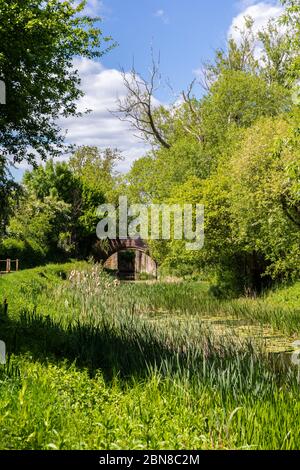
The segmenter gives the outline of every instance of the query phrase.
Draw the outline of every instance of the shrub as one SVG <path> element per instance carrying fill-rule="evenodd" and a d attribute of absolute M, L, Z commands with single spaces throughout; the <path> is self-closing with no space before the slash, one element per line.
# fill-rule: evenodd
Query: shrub
<path fill-rule="evenodd" d="M 42 248 L 38 244 L 38 243 L 32 240 L 30 241 L 19 240 L 11 238 L 7 238 L 2 241 L 0 248 L 0 255 L 1 259 L 19 259 L 21 267 L 31 267 L 38 264 L 42 264 L 46 259 L 46 255 Z"/>

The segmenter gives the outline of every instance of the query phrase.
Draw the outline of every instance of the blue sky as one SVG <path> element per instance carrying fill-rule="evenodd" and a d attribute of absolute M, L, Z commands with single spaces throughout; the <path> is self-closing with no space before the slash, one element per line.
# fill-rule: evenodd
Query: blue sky
<path fill-rule="evenodd" d="M 89 14 L 102 16 L 102 27 L 104 35 L 111 35 L 118 45 L 115 49 L 97 61 L 82 59 L 73 61 L 82 78 L 82 88 L 86 96 L 78 102 L 78 111 L 84 111 L 91 108 L 91 113 L 81 118 L 70 118 L 59 123 L 67 133 L 67 141 L 79 145 L 96 145 L 102 148 L 109 147 L 119 148 L 122 152 L 124 160 L 118 169 L 123 172 L 128 171 L 133 161 L 145 154 L 147 148 L 125 122 L 121 122 L 108 111 L 115 109 L 117 99 L 126 96 L 120 72 L 120 67 L 129 72 L 134 59 L 136 70 L 145 77 L 151 63 L 151 46 L 156 54 L 160 53 L 163 84 L 169 79 L 175 92 L 180 93 L 198 75 L 202 62 L 212 59 L 216 48 L 224 47 L 230 34 L 239 39 L 234 27 L 242 27 L 245 14 L 253 17 L 256 29 L 261 29 L 271 17 L 278 16 L 282 11 L 279 0 L 102 0 L 89 0 L 85 11 Z M 156 95 L 157 100 L 164 104 L 176 99 L 168 87 L 163 85 Z M 24 167 L 15 173 L 19 179 Z"/>
<path fill-rule="evenodd" d="M 192 80 L 194 76 L 193 71 L 199 69 L 202 61 L 212 57 L 214 49 L 224 45 L 228 31 L 233 19 L 241 10 L 241 5 L 234 0 L 125 0 L 106 0 L 103 9 L 104 19 L 103 26 L 104 32 L 112 35 L 119 45 L 113 52 L 103 58 L 102 63 L 110 69 L 122 65 L 125 69 L 129 69 L 134 58 L 137 69 L 142 73 L 146 73 L 150 60 L 150 49 L 152 43 L 156 53 L 160 52 L 162 74 L 170 79 L 175 89 L 180 90 L 186 87 L 187 83 Z"/>

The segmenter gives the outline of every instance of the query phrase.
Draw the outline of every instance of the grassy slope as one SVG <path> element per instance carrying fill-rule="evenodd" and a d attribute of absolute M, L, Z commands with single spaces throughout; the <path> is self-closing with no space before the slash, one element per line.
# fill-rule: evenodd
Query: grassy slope
<path fill-rule="evenodd" d="M 178 448 L 300 448 L 300 432 L 297 424 L 300 418 L 299 388 L 293 371 L 282 371 L 262 354 L 255 352 L 251 346 L 231 344 L 228 339 L 219 341 L 203 328 L 201 317 L 206 314 L 233 314 L 251 317 L 253 313 L 262 311 L 257 321 L 272 321 L 271 309 L 264 302 L 248 301 L 221 303 L 210 298 L 205 285 L 195 283 L 170 285 L 125 284 L 115 287 L 108 278 L 96 275 L 77 278 L 71 282 L 62 280 L 73 268 L 82 269 L 87 266 L 81 265 L 48 266 L 0 278 L 0 299 L 7 298 L 9 303 L 9 317 L 0 319 L 0 338 L 5 340 L 12 355 L 8 365 L 0 367 L 0 448 L 51 449 Z M 286 322 L 283 318 L 277 323 L 278 328 L 286 329 Z M 165 317 L 164 329 L 155 319 Z M 172 320 L 173 316 L 187 318 L 186 322 Z"/>
<path fill-rule="evenodd" d="M 288 307 L 293 309 L 300 309 L 300 280 L 291 285 L 277 288 L 277 289 L 271 292 L 266 296 L 266 300 L 267 300 L 275 305 L 284 307 L 284 308 Z"/>
<path fill-rule="evenodd" d="M 0 276 L 0 302 L 3 303 L 4 299 L 7 299 L 10 309 L 12 315 L 19 313 L 22 308 L 33 306 L 42 291 L 51 285 L 56 285 L 60 283 L 62 279 L 66 278 L 73 268 L 78 268 L 79 269 L 84 267 L 85 263 L 79 263 L 54 264 L 21 271 L 7 275 Z"/>

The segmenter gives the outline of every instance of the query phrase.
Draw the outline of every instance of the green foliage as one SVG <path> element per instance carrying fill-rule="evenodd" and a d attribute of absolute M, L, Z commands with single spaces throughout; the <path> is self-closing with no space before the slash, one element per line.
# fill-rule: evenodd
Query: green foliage
<path fill-rule="evenodd" d="M 299 192 L 297 201 L 293 200 L 295 180 L 291 178 L 291 169 L 299 166 L 299 138 L 297 147 L 292 148 L 288 140 L 289 124 L 283 120 L 273 120 L 268 119 L 257 123 L 247 134 L 240 151 L 232 160 L 230 170 L 233 179 L 231 187 L 231 208 L 234 239 L 239 243 L 243 245 L 246 251 L 261 253 L 269 263 L 268 272 L 274 277 L 286 276 L 291 277 L 296 277 L 300 275 L 299 266 L 300 222 L 298 226 L 291 220 L 293 208 L 299 206 Z"/>
<path fill-rule="evenodd" d="M 275 83 L 270 85 L 262 78 L 239 71 L 226 71 L 220 77 L 212 86 L 210 92 L 204 100 L 203 109 L 203 120 L 206 131 L 205 135 L 210 149 L 215 153 L 222 152 L 230 146 L 230 137 L 239 138 L 238 129 L 250 127 L 256 120 L 262 116 L 274 116 L 289 110 L 291 106 L 289 94 L 284 88 Z M 231 133 L 227 134 L 230 129 Z M 237 132 L 234 132 L 236 127 Z"/>
<path fill-rule="evenodd" d="M 81 196 L 82 203 L 81 210 L 81 214 L 78 219 L 78 228 L 79 232 L 78 237 L 81 238 L 87 237 L 95 235 L 96 227 L 99 221 L 99 217 L 97 214 L 97 208 L 106 201 L 103 192 L 103 187 L 106 182 L 105 181 L 101 184 L 103 180 L 98 180 L 99 187 L 92 187 L 83 181 L 82 183 Z"/>
<path fill-rule="evenodd" d="M 235 42 L 231 37 L 225 51 L 217 51 L 214 63 L 206 66 L 207 92 L 200 100 L 192 95 L 192 87 L 183 96 L 183 103 L 164 111 L 158 108 L 156 112 L 163 133 L 171 147 L 157 146 L 145 157 L 135 162 L 121 189 L 135 202 L 178 204 L 192 203 L 205 205 L 205 246 L 200 252 L 190 252 L 185 249 L 185 241 L 150 241 L 151 253 L 163 269 L 169 269 L 171 273 L 186 275 L 197 273 L 216 279 L 218 295 L 233 295 L 238 292 L 250 293 L 258 292 L 280 280 L 295 279 L 299 276 L 299 238 L 300 216 L 299 183 L 299 110 L 295 99 L 295 92 L 291 77 L 290 66 L 299 55 L 299 41 L 295 40 L 298 29 L 298 6 L 293 2 L 287 2 L 285 15 L 280 21 L 285 21 L 285 34 L 277 21 L 270 22 L 266 28 L 258 33 L 254 32 L 253 21 L 247 17 L 245 30 L 240 32 L 240 42 Z"/>
<path fill-rule="evenodd" d="M 101 31 L 96 24 L 96 20 L 81 14 L 86 2 L 51 0 L 43 2 L 36 0 L 10 1 L 0 0 L 0 67 L 1 79 L 6 83 L 7 106 L 1 106 L 0 119 L 1 151 L 3 156 L 13 155 L 14 161 L 20 162 L 25 159 L 31 162 L 36 160 L 37 155 L 44 159 L 62 152 L 64 138 L 57 123 L 58 118 L 77 114 L 75 103 L 82 94 L 80 87 L 80 78 L 77 71 L 73 67 L 73 57 L 100 57 L 105 51 L 101 49 L 102 43 L 110 39 L 103 37 Z"/>
<path fill-rule="evenodd" d="M 256 39 L 253 29 L 254 22 L 252 18 L 248 17 L 245 20 L 245 28 L 241 30 L 237 30 L 240 36 L 240 43 L 231 37 L 229 39 L 227 43 L 227 50 L 219 49 L 216 50 L 215 55 L 214 62 L 206 64 L 205 71 L 206 84 L 209 88 L 225 71 L 237 72 L 235 71 L 242 72 L 253 75 L 257 75 L 259 71 L 259 62 L 255 56 L 254 51 L 254 46 Z"/>
<path fill-rule="evenodd" d="M 295 80 L 299 80 L 300 66 L 300 56 L 299 52 L 300 36 L 300 6 L 298 0 L 281 0 L 281 1 L 285 7 L 285 10 L 281 20 L 284 26 L 286 26 L 291 32 L 289 36 L 289 42 L 291 47 L 295 52 L 291 58 L 289 70 L 289 77 L 292 84 Z"/>
<path fill-rule="evenodd" d="M 4 159 L 0 157 L 0 240 L 4 233 L 5 233 L 5 229 L 9 219 L 13 212 L 13 201 L 16 201 L 20 195 L 21 191 L 20 187 L 12 178 L 6 166 Z"/>
<path fill-rule="evenodd" d="M 201 271 L 201 254 L 197 251 L 186 251 L 186 240 L 172 240 L 168 241 L 149 241 L 152 256 L 157 260 L 162 269 L 168 267 L 173 274 L 180 276 L 184 276 L 192 274 L 195 271 Z M 203 199 L 203 181 L 195 176 L 191 176 L 190 178 L 187 178 L 185 182 L 172 185 L 168 197 L 164 201 L 164 202 L 171 205 L 179 204 L 182 208 L 184 204 L 192 204 L 201 203 Z M 171 233 L 173 230 L 173 224 L 171 224 Z"/>
<path fill-rule="evenodd" d="M 220 160 L 218 171 L 205 182 L 204 194 L 206 243 L 202 253 L 204 263 L 216 266 L 221 290 L 225 292 L 230 288 L 234 291 L 259 290 L 269 284 L 271 280 L 294 279 L 299 276 L 299 251 L 300 235 L 298 221 L 299 193 L 293 189 L 298 187 L 297 170 L 299 161 L 298 144 L 295 140 L 295 133 L 290 134 L 295 125 L 295 119 L 290 120 L 281 118 L 265 118 L 259 120 L 245 132 L 239 146 L 228 160 Z M 290 178 L 293 174 L 297 178 Z"/>
<path fill-rule="evenodd" d="M 66 204 L 71 204 L 78 200 L 79 187 L 79 180 L 75 176 L 66 162 L 59 162 L 55 163 L 51 158 L 44 166 L 42 165 L 36 167 L 31 171 L 26 171 L 23 178 L 23 182 L 28 191 L 34 194 L 38 199 L 42 201 L 51 195 L 55 195 L 58 199 L 63 200 Z"/>
<path fill-rule="evenodd" d="M 105 202 L 109 197 L 113 197 L 115 178 L 114 167 L 119 158 L 117 151 L 108 149 L 101 153 L 96 147 L 82 147 L 72 156 L 69 163 L 48 161 L 45 166 L 41 165 L 36 167 L 30 172 L 26 172 L 23 180 L 24 194 L 15 210 L 14 216 L 10 220 L 6 233 L 10 240 L 13 238 L 18 241 L 23 241 L 26 246 L 38 245 L 38 249 L 43 255 L 43 259 L 50 259 L 55 260 L 62 256 L 76 255 L 82 257 L 88 256 L 96 239 L 96 227 L 99 220 L 96 211 L 99 205 Z M 20 259 L 28 258 L 24 247 L 20 252 Z M 37 253 L 36 265 L 42 260 L 38 252 Z M 6 258 L 5 251 L 7 243 L 2 245 L 2 251 Z"/>
<path fill-rule="evenodd" d="M 107 148 L 101 151 L 98 147 L 92 146 L 82 146 L 77 149 L 71 157 L 68 163 L 68 165 L 73 174 L 80 178 L 84 185 L 96 190 L 100 190 L 108 199 L 115 189 L 117 172 L 116 174 L 115 168 L 116 164 L 121 160 L 121 156 L 118 150 L 116 149 Z"/>
<path fill-rule="evenodd" d="M 4 238 L 1 249 L 7 258 L 15 245 L 16 254 L 13 256 L 16 257 L 26 264 L 33 265 L 52 257 L 58 257 L 62 252 L 59 246 L 60 238 L 60 234 L 68 232 L 70 221 L 71 210 L 70 206 L 52 195 L 46 197 L 42 200 L 38 199 L 34 194 L 30 193 L 21 201 L 15 215 L 11 218 L 8 230 L 8 239 Z"/>
<path fill-rule="evenodd" d="M 42 246 L 39 243 L 39 242 L 33 239 L 27 240 L 21 240 L 15 237 L 14 238 L 8 237 L 9 238 L 4 238 L 0 246 L 0 258 L 5 259 L 20 260 L 22 268 L 34 266 L 37 264 L 43 264 L 45 261 L 45 253 Z"/>

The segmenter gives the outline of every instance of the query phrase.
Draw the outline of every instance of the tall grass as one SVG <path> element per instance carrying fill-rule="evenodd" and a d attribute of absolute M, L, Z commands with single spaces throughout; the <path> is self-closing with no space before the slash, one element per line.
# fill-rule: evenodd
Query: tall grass
<path fill-rule="evenodd" d="M 0 280 L 0 291 L 9 301 L 9 316 L 0 320 L 0 338 L 5 340 L 10 354 L 9 364 L 0 368 L 0 448 L 31 449 L 237 449 L 297 449 L 300 445 L 298 422 L 300 415 L 299 387 L 296 371 L 284 357 L 268 354 L 250 341 L 230 334 L 218 334 L 202 319 L 211 315 L 238 316 L 277 325 L 282 328 L 285 322 L 273 320 L 271 312 L 276 311 L 261 301 L 221 302 L 210 297 L 207 285 L 195 283 L 167 284 L 120 284 L 104 273 L 100 267 L 70 266 L 51 266 L 41 270 L 32 270 Z M 267 314 L 255 314 L 261 304 Z"/>

